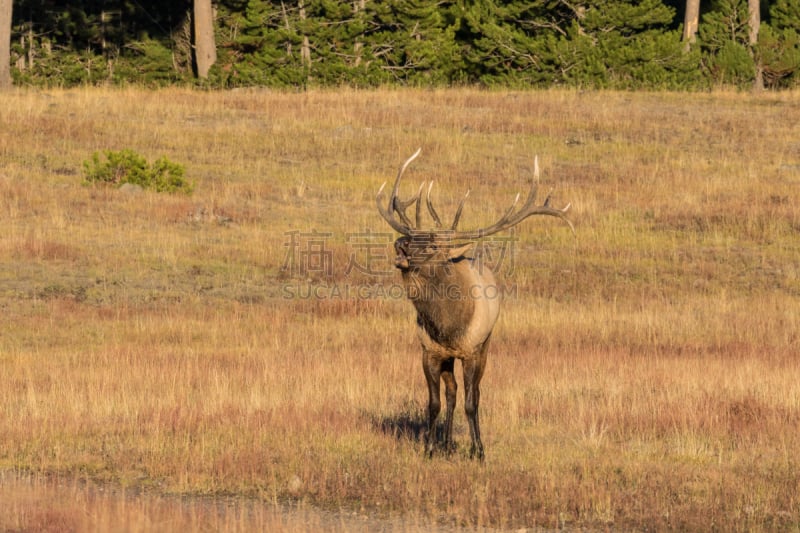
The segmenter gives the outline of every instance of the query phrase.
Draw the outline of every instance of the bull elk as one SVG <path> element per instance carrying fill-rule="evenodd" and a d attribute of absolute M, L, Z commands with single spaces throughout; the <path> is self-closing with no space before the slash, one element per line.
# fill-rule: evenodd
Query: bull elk
<path fill-rule="evenodd" d="M 511 228 L 531 215 L 547 215 L 562 218 L 575 231 L 566 214 L 570 206 L 559 209 L 550 206 L 550 195 L 541 206 L 535 203 L 538 181 L 538 158 L 534 160 L 534 180 L 529 195 L 521 208 L 515 210 L 520 194 L 499 220 L 490 226 L 470 231 L 459 231 L 457 227 L 468 192 L 460 202 L 451 225 L 445 228 L 431 201 L 432 182 L 426 187 L 425 204 L 435 226 L 433 230 L 422 230 L 421 207 L 424 182 L 416 194 L 406 201 L 398 198 L 401 179 L 406 168 L 421 153 L 419 148 L 399 169 L 388 203 L 384 204 L 384 182 L 376 197 L 378 211 L 391 228 L 402 235 L 393 243 L 397 254 L 394 265 L 401 271 L 407 296 L 417 310 L 418 336 L 422 346 L 422 360 L 429 393 L 427 431 L 425 438 L 426 455 L 433 455 L 435 443 L 435 424 L 441 409 L 440 382 L 445 384 L 446 412 L 443 443 L 446 450 L 452 449 L 452 427 L 457 388 L 454 372 L 454 359 L 461 359 L 465 392 L 465 408 L 471 439 L 470 456 L 483 460 L 484 450 L 480 433 L 478 410 L 480 398 L 480 382 L 485 369 L 488 344 L 499 313 L 500 301 L 495 279 L 490 269 L 482 266 L 479 259 L 465 256 L 477 240 Z M 413 224 L 406 211 L 413 204 L 417 207 Z"/>

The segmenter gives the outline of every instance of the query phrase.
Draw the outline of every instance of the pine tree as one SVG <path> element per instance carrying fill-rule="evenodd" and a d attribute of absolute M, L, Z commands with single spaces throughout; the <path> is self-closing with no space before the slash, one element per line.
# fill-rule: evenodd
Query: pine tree
<path fill-rule="evenodd" d="M 710 77 L 715 83 L 742 86 L 751 85 L 756 73 L 754 60 L 750 53 L 749 36 L 748 5 L 746 0 L 719 0 L 713 4 L 713 9 L 704 16 L 700 28 L 700 40 L 703 52 L 705 66 Z"/>
<path fill-rule="evenodd" d="M 765 86 L 770 87 L 795 87 L 800 85 L 800 0 L 777 0 L 770 5 L 769 14 L 769 24 L 763 24 L 756 49 L 757 59 L 762 66 Z"/>
<path fill-rule="evenodd" d="M 800 0 L 775 0 L 770 2 L 769 13 L 769 22 L 771 27 L 778 30 L 792 29 L 796 32 L 800 32 Z"/>
<path fill-rule="evenodd" d="M 464 43 L 465 51 L 464 55 L 466 72 L 469 79 L 491 85 L 495 84 L 527 86 L 551 83 L 557 79 L 557 58 L 553 43 L 564 36 L 570 13 L 561 3 L 544 0 L 532 1 L 513 1 L 498 3 L 492 1 L 466 0 L 458 3 L 459 29 L 458 38 Z"/>
<path fill-rule="evenodd" d="M 426 0 L 369 1 L 366 9 L 371 13 L 370 22 L 371 26 L 366 36 L 371 58 L 380 69 L 382 81 L 408 84 L 436 84 L 458 81 L 461 65 L 460 45 L 456 40 L 452 14 L 453 4 L 446 1 L 437 3 Z"/>
<path fill-rule="evenodd" d="M 690 86 L 697 82 L 698 56 L 683 49 L 680 31 L 668 29 L 675 16 L 674 10 L 657 0 L 645 0 L 640 2 L 610 1 L 587 3 L 585 17 L 579 22 L 584 36 L 581 40 L 586 56 L 592 60 L 588 63 L 602 65 L 604 76 L 601 82 L 606 85 L 616 87 L 634 87 L 644 85 L 655 87 L 676 88 Z M 591 42 L 591 48 L 586 50 L 587 37 Z"/>
<path fill-rule="evenodd" d="M 557 83 L 594 87 L 635 87 L 645 84 L 650 86 L 677 88 L 698 84 L 698 53 L 684 52 L 679 31 L 670 29 L 675 17 L 675 11 L 658 0 L 630 1 L 615 0 L 559 2 L 541 0 L 537 2 L 511 1 L 501 5 L 490 2 L 466 1 L 462 3 L 463 29 L 460 35 L 468 44 L 467 60 L 470 77 L 487 83 L 526 85 L 544 85 Z"/>
<path fill-rule="evenodd" d="M 230 20 L 222 22 L 228 27 L 236 27 L 237 31 L 232 39 L 221 46 L 230 49 L 231 63 L 224 83 L 230 86 L 267 85 L 304 85 L 307 81 L 307 72 L 301 56 L 302 32 L 300 27 L 299 8 L 295 0 L 276 1 L 272 0 L 247 0 L 243 10 L 234 14 Z"/>

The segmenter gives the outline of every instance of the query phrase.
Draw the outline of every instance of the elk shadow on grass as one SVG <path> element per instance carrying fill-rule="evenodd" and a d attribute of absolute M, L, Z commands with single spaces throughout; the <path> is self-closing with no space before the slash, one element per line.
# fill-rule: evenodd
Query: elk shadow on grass
<path fill-rule="evenodd" d="M 427 430 L 427 410 L 415 404 L 405 405 L 395 414 L 380 416 L 370 416 L 373 429 L 385 435 L 391 436 L 400 441 L 408 441 L 418 443 L 425 441 Z M 444 423 L 440 418 L 434 428 L 437 451 L 445 452 L 443 443 L 444 437 Z"/>
<path fill-rule="evenodd" d="M 372 424 L 374 429 L 386 435 L 392 436 L 400 441 L 406 440 L 416 442 L 420 442 L 424 439 L 427 428 L 427 418 L 424 412 L 420 410 L 414 411 L 404 410 L 396 414 L 377 417 L 378 416 L 372 416 Z"/>

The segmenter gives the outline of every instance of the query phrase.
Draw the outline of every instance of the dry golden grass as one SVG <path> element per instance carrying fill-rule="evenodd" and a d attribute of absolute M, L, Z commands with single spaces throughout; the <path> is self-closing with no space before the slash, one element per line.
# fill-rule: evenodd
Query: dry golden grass
<path fill-rule="evenodd" d="M 800 305 L 800 154 L 798 93 L 706 94 L 444 91 L 204 92 L 85 89 L 66 91 L 3 93 L 0 109 L 0 302 L 5 324 L 0 335 L 0 467 L 72 475 L 165 494 L 233 495 L 271 501 L 298 500 L 327 508 L 403 517 L 412 523 L 502 527 L 601 527 L 649 529 L 783 530 L 800 528 Z M 529 178 L 534 154 L 539 153 L 544 186 L 556 186 L 556 203 L 573 202 L 577 238 L 555 220 L 526 220 L 503 278 L 510 290 L 495 334 L 482 390 L 481 416 L 488 460 L 482 465 L 468 460 L 466 427 L 460 399 L 455 431 L 461 448 L 450 457 L 423 458 L 420 440 L 425 392 L 410 303 L 394 298 L 358 298 L 391 288 L 400 277 L 345 273 L 355 232 L 388 232 L 373 206 L 376 189 L 418 145 L 424 148 L 406 180 L 435 179 L 440 211 L 451 214 L 461 194 L 472 187 L 462 227 L 481 225 L 498 216 Z M 81 162 L 97 150 L 123 148 L 184 163 L 198 187 L 192 197 L 123 192 L 81 185 Z M 285 274 L 289 232 L 328 232 L 333 276 Z M 325 298 L 305 298 L 310 282 Z M 370 294 L 331 292 L 368 287 Z"/>

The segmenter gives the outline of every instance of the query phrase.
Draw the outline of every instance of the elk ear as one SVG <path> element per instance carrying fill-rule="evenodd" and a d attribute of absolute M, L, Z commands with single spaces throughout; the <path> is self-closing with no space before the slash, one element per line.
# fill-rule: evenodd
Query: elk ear
<path fill-rule="evenodd" d="M 467 253 L 474 243 L 469 243 L 452 249 L 448 251 L 448 259 L 456 259 L 463 256 Z"/>

